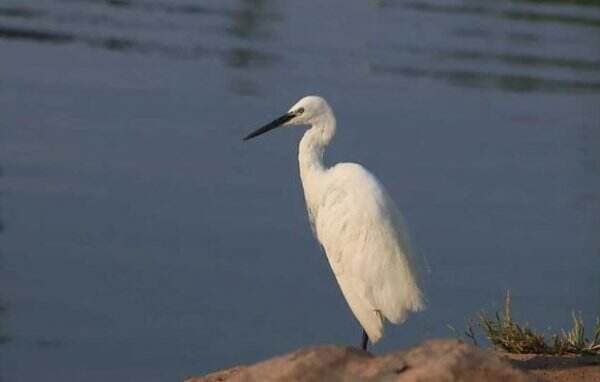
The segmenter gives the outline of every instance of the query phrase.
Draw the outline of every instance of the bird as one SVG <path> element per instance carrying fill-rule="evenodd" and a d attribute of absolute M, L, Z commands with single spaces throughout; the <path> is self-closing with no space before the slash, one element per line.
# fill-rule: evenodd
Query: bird
<path fill-rule="evenodd" d="M 376 177 L 358 163 L 339 163 L 329 167 L 324 164 L 323 153 L 336 133 L 336 120 L 333 110 L 325 99 L 319 96 L 312 95 L 301 98 L 284 114 L 242 138 L 246 141 L 280 127 L 303 126 L 308 128 L 300 140 L 298 152 L 299 171 L 309 219 L 313 232 L 323 249 L 343 295 L 355 317 L 362 327 L 361 349 L 367 350 L 369 342 L 373 345 L 383 337 L 385 321 L 397 324 L 403 323 L 411 312 L 417 312 L 425 309 L 425 299 L 414 254 L 403 217 L 388 193 Z"/>

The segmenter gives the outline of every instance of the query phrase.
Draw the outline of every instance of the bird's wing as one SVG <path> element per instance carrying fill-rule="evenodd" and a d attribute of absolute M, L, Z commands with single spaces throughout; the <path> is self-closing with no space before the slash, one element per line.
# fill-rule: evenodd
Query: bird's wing
<path fill-rule="evenodd" d="M 398 323 L 404 321 L 408 312 L 422 310 L 424 303 L 411 253 L 407 235 L 401 217 L 394 204 L 376 178 L 361 166 L 356 164 L 345 163 L 336 165 L 328 171 L 313 218 L 318 239 L 324 248 L 331 266 L 343 292 L 354 313 L 366 329 L 358 311 L 369 310 L 382 315 L 391 322 Z"/>

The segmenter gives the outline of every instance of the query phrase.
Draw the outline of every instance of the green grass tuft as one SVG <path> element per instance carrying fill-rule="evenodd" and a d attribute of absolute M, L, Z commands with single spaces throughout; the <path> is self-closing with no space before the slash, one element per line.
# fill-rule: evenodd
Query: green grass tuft
<path fill-rule="evenodd" d="M 583 320 L 580 314 L 572 313 L 573 325 L 571 329 L 551 336 L 551 340 L 547 342 L 543 334 L 526 325 L 515 322 L 512 317 L 511 300 L 510 292 L 507 293 L 502 314 L 496 313 L 493 317 L 489 317 L 485 312 L 479 314 L 475 323 L 468 323 L 464 335 L 477 345 L 476 332 L 477 328 L 481 329 L 486 337 L 494 346 L 510 353 L 529 353 L 554 355 L 573 354 L 585 354 L 600 355 L 600 318 L 597 318 L 592 339 L 586 338 Z"/>

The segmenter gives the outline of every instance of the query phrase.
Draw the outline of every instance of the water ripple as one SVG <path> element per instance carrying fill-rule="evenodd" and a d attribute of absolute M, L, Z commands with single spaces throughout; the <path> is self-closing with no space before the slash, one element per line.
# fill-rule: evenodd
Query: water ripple
<path fill-rule="evenodd" d="M 537 10 L 513 8 L 509 9 L 495 8 L 490 6 L 469 4 L 455 4 L 439 3 L 420 1 L 409 1 L 401 4 L 406 9 L 410 9 L 422 12 L 452 14 L 474 15 L 490 17 L 509 20 L 521 20 L 536 23 L 554 23 L 575 26 L 580 26 L 600 28 L 600 18 L 590 16 L 566 14 L 550 13 L 541 10 Z"/>
<path fill-rule="evenodd" d="M 434 69 L 426 69 L 410 66 L 372 64 L 370 66 L 371 72 L 377 75 L 395 75 L 414 78 L 428 78 L 445 81 L 450 84 L 462 87 L 497 89 L 514 92 L 545 92 L 549 93 L 566 92 L 578 92 L 595 93 L 600 92 L 600 82 L 566 80 L 527 75 L 493 73 L 491 72 L 462 70 Z"/>

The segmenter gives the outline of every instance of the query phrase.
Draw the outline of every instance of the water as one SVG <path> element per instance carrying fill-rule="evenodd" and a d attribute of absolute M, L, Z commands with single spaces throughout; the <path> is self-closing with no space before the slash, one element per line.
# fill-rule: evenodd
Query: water
<path fill-rule="evenodd" d="M 288 108 L 300 96 L 317 92 L 330 100 L 338 115 L 338 135 L 328 153 L 330 163 L 350 160 L 363 163 L 382 180 L 405 214 L 420 252 L 426 256 L 431 268 L 427 286 L 430 308 L 401 327 L 390 327 L 375 352 L 401 348 L 431 337 L 454 336 L 447 324 L 460 329 L 479 309 L 498 310 L 506 289 L 512 289 L 516 317 L 542 328 L 566 328 L 572 310 L 582 310 L 588 325 L 598 313 L 600 256 L 600 3 L 593 1 L 374 1 L 288 2 L 261 0 L 216 1 L 113 0 L 1 1 L 0 5 L 0 137 L 1 192 L 0 329 L 11 341 L 1 343 L 0 374 L 5 382 L 39 379 L 73 381 L 165 381 L 259 359 L 303 346 L 322 343 L 359 344 L 360 332 L 339 292 L 323 255 L 310 233 L 297 174 L 296 147 L 301 130 L 278 131 L 244 144 L 240 137 Z"/>

